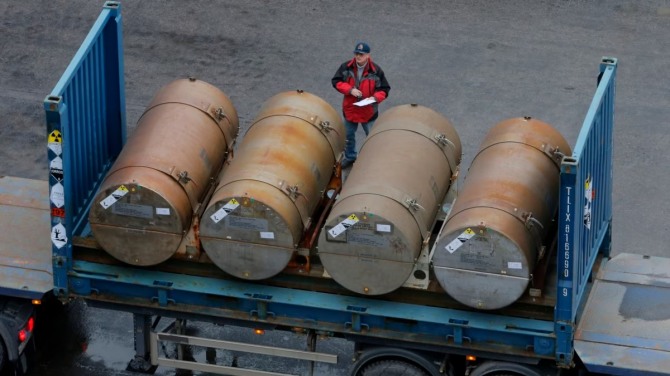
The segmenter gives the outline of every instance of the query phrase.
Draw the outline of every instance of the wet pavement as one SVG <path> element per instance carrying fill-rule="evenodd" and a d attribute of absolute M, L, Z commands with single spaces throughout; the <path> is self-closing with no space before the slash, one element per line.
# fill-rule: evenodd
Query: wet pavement
<path fill-rule="evenodd" d="M 670 1 L 515 0 L 502 2 L 475 0 L 410 2 L 406 1 L 204 1 L 191 2 L 123 1 L 127 115 L 129 133 L 156 90 L 173 79 L 193 75 L 226 91 L 238 110 L 243 136 L 264 100 L 282 91 L 300 89 L 312 92 L 338 108 L 342 97 L 330 86 L 330 78 L 340 63 L 350 57 L 354 43 L 361 38 L 371 43 L 373 59 L 384 68 L 392 88 L 389 99 L 380 105 L 381 111 L 399 104 L 419 103 L 444 114 L 453 122 L 462 140 L 464 173 L 488 129 L 506 118 L 529 115 L 554 125 L 573 146 L 595 88 L 595 77 L 601 56 L 619 57 L 614 160 L 614 251 L 668 256 L 670 199 L 668 166 L 670 162 L 668 123 L 670 91 L 667 87 L 670 58 Z M 55 84 L 101 10 L 102 0 L 0 1 L 0 174 L 45 179 L 47 172 L 43 100 Z M 55 339 L 41 342 L 38 363 L 31 375 L 122 375 L 133 350 L 131 315 L 73 305 L 66 319 L 59 321 Z M 352 347 L 348 342 L 333 340 L 323 343 L 342 357 L 338 368 L 317 368 L 317 375 L 346 374 Z M 242 331 L 225 328 L 225 336 L 250 337 Z M 298 365 L 290 365 L 284 372 L 306 374 Z M 221 333 L 220 329 L 195 326 L 194 330 Z M 274 340 L 282 344 L 288 334 L 278 333 Z M 292 346 L 300 347 L 303 340 L 287 338 Z M 176 371 L 160 369 L 157 374 L 173 375 Z M 224 363 L 231 354 L 217 354 Z M 283 368 L 270 359 L 271 369 Z"/>

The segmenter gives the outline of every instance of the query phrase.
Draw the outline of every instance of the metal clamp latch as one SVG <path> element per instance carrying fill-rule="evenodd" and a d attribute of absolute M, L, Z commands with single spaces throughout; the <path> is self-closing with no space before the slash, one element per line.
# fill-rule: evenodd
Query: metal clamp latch
<path fill-rule="evenodd" d="M 222 107 L 218 107 L 215 112 L 215 116 L 216 116 L 218 120 L 221 120 L 226 117 L 225 113 Z"/>
<path fill-rule="evenodd" d="M 327 132 L 329 132 L 334 129 L 330 126 L 330 122 L 328 121 L 322 121 L 318 123 L 322 131 Z"/>
<path fill-rule="evenodd" d="M 544 232 L 544 228 L 541 222 L 532 216 L 532 212 L 522 213 L 521 217 L 524 221 L 524 225 L 531 233 L 536 242 L 536 246 L 538 251 L 538 259 L 542 258 L 544 254 L 544 247 L 542 244 L 542 233 Z"/>
<path fill-rule="evenodd" d="M 407 199 L 405 202 L 409 208 L 415 211 L 420 210 L 418 209 L 425 210 L 418 202 L 416 199 Z"/>
<path fill-rule="evenodd" d="M 188 176 L 188 172 L 185 170 L 183 171 L 182 171 L 177 175 L 179 183 L 186 184 L 193 180 Z"/>
<path fill-rule="evenodd" d="M 299 187 L 296 185 L 292 186 L 287 186 L 284 188 L 288 193 L 289 196 L 294 202 L 298 197 L 299 196 L 303 194 L 300 192 L 299 191 Z"/>
<path fill-rule="evenodd" d="M 449 146 L 455 149 L 455 145 L 448 139 L 446 135 L 442 134 L 438 134 L 433 137 L 435 138 L 436 142 L 442 146 Z"/>

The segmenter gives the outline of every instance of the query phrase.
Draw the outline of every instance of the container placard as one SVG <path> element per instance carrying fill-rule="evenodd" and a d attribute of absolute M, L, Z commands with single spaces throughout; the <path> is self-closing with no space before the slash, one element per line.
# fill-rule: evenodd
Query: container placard
<path fill-rule="evenodd" d="M 445 248 L 451 255 L 466 242 L 470 239 L 475 235 L 474 231 L 469 228 L 467 228 L 464 232 L 460 234 L 457 238 L 450 242 Z"/>
<path fill-rule="evenodd" d="M 352 214 L 349 216 L 337 225 L 328 231 L 328 232 L 332 237 L 336 237 L 343 233 L 344 232 L 350 227 L 359 222 L 359 218 L 354 214 Z"/>
<path fill-rule="evenodd" d="M 211 218 L 213 222 L 218 223 L 222 220 L 229 214 L 235 210 L 240 205 L 238 201 L 237 200 L 233 198 L 227 203 L 212 215 L 209 217 Z"/>
<path fill-rule="evenodd" d="M 106 198 L 100 202 L 100 205 L 105 209 L 109 208 L 112 205 L 117 202 L 117 201 L 128 193 L 128 189 L 123 185 L 121 185 L 113 192 Z"/>

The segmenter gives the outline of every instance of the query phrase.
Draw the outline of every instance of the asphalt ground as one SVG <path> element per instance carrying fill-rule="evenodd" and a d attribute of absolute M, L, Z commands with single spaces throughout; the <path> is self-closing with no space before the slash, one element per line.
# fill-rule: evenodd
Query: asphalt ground
<path fill-rule="evenodd" d="M 614 138 L 613 251 L 667 256 L 670 234 L 669 151 L 670 91 L 667 87 L 670 64 L 670 1 L 511 0 L 507 1 L 466 0 L 456 1 L 202 1 L 183 2 L 153 1 L 122 1 L 124 35 L 127 117 L 130 135 L 145 106 L 160 87 L 176 78 L 195 76 L 224 90 L 236 106 L 244 134 L 263 102 L 279 92 L 300 89 L 316 94 L 338 109 L 342 97 L 329 84 L 338 64 L 351 57 L 355 41 L 366 40 L 372 47 L 372 58 L 384 68 L 392 88 L 389 99 L 380 105 L 381 111 L 400 104 L 417 103 L 440 112 L 454 123 L 463 144 L 462 168 L 465 172 L 487 131 L 498 122 L 512 117 L 532 116 L 555 126 L 573 146 L 594 92 L 600 57 L 611 56 L 619 58 Z M 46 134 L 42 101 L 50 92 L 100 12 L 102 1 L 0 1 L 0 175 L 47 179 Z M 122 362 L 105 361 L 118 349 L 127 352 L 132 340 L 105 347 L 92 356 L 85 351 L 60 365 L 73 367 L 53 374 L 119 374 Z M 114 333 L 129 333 L 128 318 L 122 315 L 96 311 L 95 315 L 81 315 L 82 327 L 96 327 L 95 317 L 110 315 L 104 322 L 120 322 Z M 96 329 L 88 333 L 89 339 L 113 337 Z M 343 372 L 330 369 L 320 374 Z M 100 362 L 86 363 L 96 356 Z M 48 374 L 44 366 L 38 374 Z"/>

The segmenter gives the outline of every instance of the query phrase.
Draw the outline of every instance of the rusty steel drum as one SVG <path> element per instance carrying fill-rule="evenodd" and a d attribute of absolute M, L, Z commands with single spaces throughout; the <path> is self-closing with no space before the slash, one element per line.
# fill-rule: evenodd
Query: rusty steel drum
<path fill-rule="evenodd" d="M 321 98 L 301 90 L 281 93 L 271 98 L 265 103 L 236 151 L 233 160 L 225 167 L 220 181 L 200 222 L 200 235 L 203 248 L 211 260 L 224 271 L 236 277 L 251 280 L 265 279 L 274 276 L 286 267 L 302 236 L 311 221 L 311 217 L 331 178 L 336 161 L 340 156 L 344 147 L 345 133 L 343 124 L 337 111 Z"/>
<path fill-rule="evenodd" d="M 208 188 L 212 186 L 238 133 L 238 115 L 229 98 L 220 90 L 205 82 L 190 78 L 173 81 L 159 90 L 141 117 L 135 130 L 105 178 L 90 210 L 89 219 L 94 237 L 104 250 L 117 259 L 129 264 L 145 266 L 158 264 L 170 258 L 176 251 L 183 237 L 190 227 L 194 211 L 198 205 L 203 205 L 202 200 Z"/>
<path fill-rule="evenodd" d="M 560 133 L 542 121 L 526 117 L 509 119 L 498 124 L 488 133 L 470 167 L 467 176 L 436 243 L 434 252 L 433 265 L 436 278 L 449 295 L 467 306 L 488 310 L 501 308 L 511 304 L 521 297 L 527 289 L 532 271 L 540 254 L 544 251 L 544 239 L 557 210 L 560 167 L 562 156 L 571 154 L 570 147 Z"/>
<path fill-rule="evenodd" d="M 461 144 L 459 136 L 447 118 L 428 108 L 416 105 L 400 105 L 387 110 L 379 118 L 361 148 L 359 155 L 327 220 L 318 240 L 318 254 L 325 269 L 332 278 L 347 289 L 360 294 L 377 295 L 388 293 L 403 285 L 412 272 L 423 243 L 429 236 L 439 209 L 448 191 L 461 159 Z"/>

